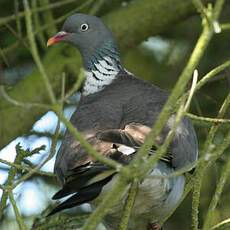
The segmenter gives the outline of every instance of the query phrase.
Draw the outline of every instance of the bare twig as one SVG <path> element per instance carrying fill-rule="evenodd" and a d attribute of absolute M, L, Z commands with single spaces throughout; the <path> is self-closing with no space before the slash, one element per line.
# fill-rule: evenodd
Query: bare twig
<path fill-rule="evenodd" d="M 4 50 L 6 49 L 2 49 L 0 46 L 0 56 L 1 56 L 3 61 L 6 65 L 8 68 L 10 66 L 9 62 L 6 56 Z M 1 83 L 1 82 L 0 81 L 0 83 Z"/>
<path fill-rule="evenodd" d="M 219 181 L 216 186 L 216 190 L 211 201 L 208 209 L 207 216 L 206 216 L 203 228 L 203 230 L 209 230 L 211 226 L 211 221 L 213 216 L 213 212 L 214 212 L 218 202 L 219 202 L 221 194 L 222 194 L 224 186 L 226 183 L 229 177 L 230 171 L 230 156 L 229 156 L 225 165 L 222 171 Z"/>
<path fill-rule="evenodd" d="M 60 7 L 66 4 L 67 4 L 77 1 L 75 0 L 63 0 L 65 1 L 57 2 L 44 6 L 36 8 L 38 9 L 34 9 L 33 8 L 32 13 L 37 12 L 41 12 L 52 9 Z M 15 14 L 10 16 L 6 17 L 0 19 L 0 26 L 4 24 L 8 23 L 14 20 L 21 18 L 25 16 L 25 11 L 21 12 L 17 12 L 19 13 L 16 15 Z"/>
<path fill-rule="evenodd" d="M 119 226 L 119 230 L 124 230 L 128 229 L 128 224 L 131 213 L 134 205 L 136 196 L 138 191 L 138 182 L 133 182 L 130 187 L 128 194 L 128 195 L 125 206 L 122 216 L 122 218 Z"/>
<path fill-rule="evenodd" d="M 99 0 L 96 2 L 95 3 L 91 8 L 89 12 L 89 14 L 96 15 L 94 14 L 98 14 L 97 13 L 106 1 L 107 0 Z"/>
<path fill-rule="evenodd" d="M 213 69 L 201 78 L 201 79 L 197 84 L 195 90 L 196 91 L 197 91 L 209 81 L 210 79 L 214 77 L 219 73 L 225 69 L 229 67 L 230 67 L 230 60 L 229 60 Z"/>
<path fill-rule="evenodd" d="M 14 198 L 12 190 L 11 190 L 8 192 L 10 201 L 13 207 L 13 208 L 17 222 L 20 230 L 25 230 L 27 229 L 22 217 L 21 217 L 20 213 L 16 204 L 16 202 Z"/>
<path fill-rule="evenodd" d="M 53 103 L 53 105 L 56 101 L 55 96 L 53 90 L 49 81 L 49 79 L 41 61 L 39 55 L 35 41 L 32 26 L 31 15 L 31 11 L 27 0 L 24 0 L 23 3 L 24 4 L 26 20 L 27 34 L 29 41 L 32 55 L 37 66 L 40 72 L 49 96 L 50 98 L 51 103 Z"/>
<path fill-rule="evenodd" d="M 15 167 L 18 170 L 31 171 L 32 169 L 33 168 L 24 165 L 24 166 L 20 164 L 16 164 L 5 160 L 4 159 L 0 159 L 0 163 L 2 163 L 11 167 Z M 49 172 L 41 171 L 43 170 L 39 170 L 35 173 L 38 175 L 45 176 L 54 177 L 54 174 Z"/>
<path fill-rule="evenodd" d="M 40 20 L 40 18 L 38 12 L 35 11 L 33 15 L 34 23 L 35 30 L 40 30 L 41 25 Z M 38 40 L 39 41 L 42 48 L 45 49 L 46 47 L 46 40 L 44 35 L 44 31 L 41 31 L 37 34 Z M 37 6 L 38 0 L 33 0 L 31 3 L 31 7 L 32 7 L 31 11 L 36 10 Z"/>
<path fill-rule="evenodd" d="M 206 9 L 201 0 L 193 0 L 193 3 L 195 7 L 196 7 L 198 11 L 201 15 L 203 19 L 204 19 L 208 22 L 209 26 L 213 26 L 213 25 L 212 21 L 210 17 L 209 11 L 210 10 Z"/>
<path fill-rule="evenodd" d="M 202 180 L 205 170 L 206 163 L 204 160 L 197 168 L 195 176 L 194 187 L 193 193 L 192 212 L 192 226 L 194 230 L 198 230 L 198 223 L 199 203 Z M 201 156 L 202 155 L 208 154 L 211 152 L 214 145 L 212 143 L 217 130 L 218 130 L 219 124 L 215 123 L 211 128 L 209 132 L 203 148 Z M 229 93 L 222 105 L 218 114 L 217 118 L 222 118 L 226 112 L 230 104 L 230 93 Z M 215 153 L 211 154 L 210 154 L 209 159 L 211 157 L 210 156 L 217 157 L 220 152 L 221 154 L 224 150 L 222 152 L 222 147 L 223 149 L 227 148 L 226 143 L 226 139 L 230 141 L 230 131 L 229 133 L 222 144 L 222 145 L 218 146 L 218 148 Z"/>
<path fill-rule="evenodd" d="M 9 24 L 5 24 L 6 27 L 12 34 L 17 40 L 17 41 L 21 42 L 19 43 L 21 44 L 27 49 L 29 49 L 28 45 L 25 39 L 24 39 L 17 33 L 18 32 L 14 30 Z"/>
<path fill-rule="evenodd" d="M 80 69 L 80 72 L 79 72 L 77 80 L 74 85 L 66 94 L 67 95 L 65 95 L 63 100 L 67 102 L 69 102 L 69 97 L 70 97 L 75 93 L 76 93 L 82 84 L 83 80 L 84 82 L 85 77 L 83 69 Z"/>
<path fill-rule="evenodd" d="M 204 156 L 200 159 L 199 160 L 197 166 L 201 166 L 203 169 L 204 170 L 203 173 L 216 162 L 216 161 L 223 153 L 229 145 L 230 141 L 230 130 L 228 133 L 221 144 L 220 144 L 219 148 L 215 149 L 214 149 L 210 152 L 210 156 L 207 160 L 205 156 Z M 188 181 L 186 185 L 185 190 L 182 197 L 175 208 L 162 220 L 160 224 L 161 224 L 165 223 L 168 219 L 174 212 L 177 208 L 194 186 L 195 180 L 196 182 L 196 177 L 189 175 L 189 178 L 187 174 L 187 176 L 186 180 Z"/>
<path fill-rule="evenodd" d="M 230 223 L 230 218 L 226 219 L 215 225 L 210 228 L 210 230 L 216 229 L 222 227 L 222 226 Z"/>
<path fill-rule="evenodd" d="M 4 186 L 0 184 L 0 188 L 3 192 L 5 189 L 5 187 Z"/>
<path fill-rule="evenodd" d="M 187 101 L 184 107 L 184 111 L 187 111 L 189 108 L 192 98 L 194 94 L 198 78 L 198 71 L 199 70 L 195 69 L 193 75 L 192 85 L 190 91 Z"/>
<path fill-rule="evenodd" d="M 60 121 L 58 121 L 55 131 L 54 136 L 52 140 L 50 151 L 50 152 L 47 157 L 43 160 L 42 160 L 40 164 L 39 164 L 28 172 L 28 173 L 24 175 L 16 182 L 12 185 L 12 189 L 16 188 L 17 186 L 29 178 L 34 174 L 50 160 L 54 155 L 56 151 L 56 147 L 58 139 L 60 127 Z"/>
<path fill-rule="evenodd" d="M 51 24 L 53 25 L 48 28 L 50 29 L 46 31 L 47 35 L 50 36 L 54 35 L 57 31 L 56 24 L 55 25 L 53 15 L 51 10 L 43 12 L 43 15 L 42 15 L 45 22 L 49 24 Z M 49 6 L 50 4 L 49 0 L 39 0 L 41 6 Z"/>
<path fill-rule="evenodd" d="M 8 177 L 4 185 L 5 186 L 13 188 L 12 187 L 14 178 L 17 172 L 17 169 L 15 167 L 11 167 L 8 174 Z M 6 204 L 8 196 L 8 193 L 5 189 L 4 191 L 1 198 L 0 213 L 0 219 L 2 218 L 5 207 L 6 209 Z M 18 145 L 17 144 L 16 149 L 17 154 L 13 163 L 17 165 L 21 163 L 24 157 L 26 157 L 20 150 L 20 146 Z"/>
<path fill-rule="evenodd" d="M 221 25 L 221 29 L 224 30 L 229 30 L 230 28 L 230 23 L 224 23 L 222 24 Z"/>
<path fill-rule="evenodd" d="M 195 115 L 190 113 L 186 113 L 186 116 L 194 120 L 199 120 L 197 121 L 203 122 L 214 123 L 219 124 L 223 123 L 221 124 L 226 124 L 230 123 L 230 119 L 221 119 L 215 118 L 203 117 Z"/>
<path fill-rule="evenodd" d="M 4 86 L 0 85 L 0 95 L 2 95 L 5 100 L 9 102 L 9 103 L 14 105 L 17 106 L 22 107 L 26 109 L 30 109 L 34 107 L 38 107 L 43 108 L 47 110 L 51 108 L 49 107 L 51 106 L 39 103 L 30 103 L 26 102 L 26 103 L 18 101 L 15 99 L 10 97 L 5 90 Z"/>
<path fill-rule="evenodd" d="M 18 15 L 19 13 L 19 1 L 18 0 L 14 0 L 15 15 L 17 30 L 19 37 L 21 37 L 22 33 L 22 31 L 20 19 Z"/>
<path fill-rule="evenodd" d="M 123 178 L 120 176 L 119 175 L 112 189 L 109 193 L 107 193 L 94 212 L 91 214 L 86 223 L 83 227 L 83 230 L 94 230 L 97 228 L 96 227 L 101 220 L 114 204 L 115 206 L 116 202 L 118 202 L 124 193 L 125 189 L 127 186 L 127 181 Z"/>
<path fill-rule="evenodd" d="M 75 8 L 67 13 L 56 19 L 51 23 L 48 23 L 43 26 L 38 30 L 37 30 L 34 32 L 35 34 L 41 31 L 42 30 L 44 30 L 48 28 L 54 24 L 56 24 L 63 21 L 69 16 L 75 13 L 76 12 L 81 10 L 92 4 L 95 1 L 93 0 L 88 0 L 86 1 L 81 5 L 76 8 Z"/>

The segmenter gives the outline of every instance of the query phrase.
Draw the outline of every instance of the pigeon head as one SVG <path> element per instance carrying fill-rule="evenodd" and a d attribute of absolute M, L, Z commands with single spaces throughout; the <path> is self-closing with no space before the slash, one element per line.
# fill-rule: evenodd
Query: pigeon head
<path fill-rule="evenodd" d="M 54 36 L 48 40 L 47 45 L 48 46 L 52 45 L 56 43 L 63 42 L 69 43 L 76 47 L 80 52 L 83 58 L 83 62 L 86 69 L 92 69 L 93 60 L 101 59 L 105 56 L 119 60 L 119 54 L 117 50 L 117 45 L 112 33 L 106 26 L 98 17 L 84 14 L 77 13 L 67 18 L 60 32 L 59 32 Z"/>

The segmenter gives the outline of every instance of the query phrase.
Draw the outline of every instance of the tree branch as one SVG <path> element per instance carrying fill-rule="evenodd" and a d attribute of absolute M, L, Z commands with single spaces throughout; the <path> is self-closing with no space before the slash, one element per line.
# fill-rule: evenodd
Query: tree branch
<path fill-rule="evenodd" d="M 193 120 L 197 120 L 203 123 L 203 122 L 216 123 L 216 124 L 220 123 L 224 124 L 228 124 L 230 123 L 230 119 L 221 119 L 215 118 L 203 117 L 199 116 L 189 113 L 188 113 L 185 115 Z"/>
<path fill-rule="evenodd" d="M 117 203 L 123 194 L 127 186 L 127 182 L 124 177 L 118 176 L 116 181 L 112 188 L 112 190 L 108 193 L 107 193 L 96 209 L 90 216 L 84 226 L 82 230 L 95 230 L 98 224 L 105 215 L 110 209 L 114 205 Z"/>
<path fill-rule="evenodd" d="M 209 230 L 211 226 L 212 220 L 213 215 L 216 207 L 220 199 L 220 197 L 223 191 L 223 189 L 229 177 L 230 171 L 230 154 L 223 169 L 219 180 L 216 186 L 216 190 L 210 203 L 205 220 L 203 228 L 203 230 Z"/>
<path fill-rule="evenodd" d="M 130 186 L 129 193 L 128 191 L 128 196 L 126 202 L 122 216 L 122 218 L 119 226 L 119 230 L 124 230 L 128 229 L 128 225 L 130 216 L 134 205 L 136 196 L 138 191 L 138 182 L 133 182 Z"/>
<path fill-rule="evenodd" d="M 55 96 L 51 85 L 47 74 L 45 69 L 41 61 L 36 44 L 33 33 L 32 23 L 31 18 L 31 11 L 27 0 L 24 0 L 23 3 L 24 4 L 26 21 L 27 35 L 29 40 L 31 52 L 35 62 L 38 68 L 42 78 L 48 94 L 49 96 L 50 101 L 53 105 L 56 101 Z"/>
<path fill-rule="evenodd" d="M 12 204 L 16 219 L 20 230 L 25 230 L 27 229 L 22 217 L 21 217 L 20 213 L 16 204 L 16 202 L 14 198 L 13 193 L 12 191 L 9 191 L 9 197 L 11 204 Z"/>

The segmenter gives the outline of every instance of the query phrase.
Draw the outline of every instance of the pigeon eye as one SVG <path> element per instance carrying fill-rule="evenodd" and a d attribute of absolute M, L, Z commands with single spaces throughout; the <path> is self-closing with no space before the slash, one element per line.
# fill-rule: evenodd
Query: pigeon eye
<path fill-rule="evenodd" d="M 85 23 L 83 24 L 82 24 L 80 28 L 82 30 L 80 31 L 84 31 L 83 32 L 88 30 L 89 26 L 89 25 Z"/>

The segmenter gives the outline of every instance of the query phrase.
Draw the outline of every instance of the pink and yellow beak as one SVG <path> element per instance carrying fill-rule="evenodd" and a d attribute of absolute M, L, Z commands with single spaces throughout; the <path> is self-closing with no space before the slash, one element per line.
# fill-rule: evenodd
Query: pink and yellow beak
<path fill-rule="evenodd" d="M 52 45 L 60 42 L 64 40 L 64 36 L 65 38 L 67 34 L 68 36 L 68 33 L 64 31 L 60 31 L 62 32 L 59 32 L 54 36 L 49 39 L 48 39 L 47 43 L 47 47 L 51 46 Z"/>

